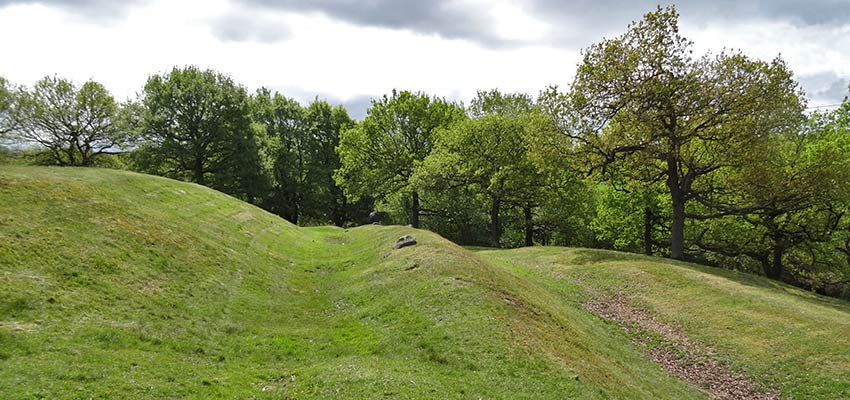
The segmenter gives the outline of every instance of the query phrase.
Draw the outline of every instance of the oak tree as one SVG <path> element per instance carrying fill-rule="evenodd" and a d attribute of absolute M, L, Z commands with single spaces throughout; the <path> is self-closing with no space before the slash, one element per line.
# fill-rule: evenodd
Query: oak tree
<path fill-rule="evenodd" d="M 15 139 L 34 144 L 46 149 L 53 163 L 70 166 L 91 166 L 97 157 L 106 153 L 119 152 L 130 140 L 130 131 L 122 121 L 121 107 L 103 85 L 93 81 L 89 81 L 78 87 L 72 81 L 54 76 L 48 76 L 38 81 L 31 90 L 22 90 L 18 93 L 12 118 L 16 122 Z"/>
<path fill-rule="evenodd" d="M 402 193 L 409 194 L 408 221 L 413 227 L 419 227 L 420 211 L 420 192 L 409 185 L 416 164 L 422 161 L 432 150 L 434 141 L 433 134 L 435 130 L 446 127 L 464 117 L 463 109 L 457 105 L 442 99 L 431 97 L 421 93 L 394 90 L 390 96 L 374 99 L 365 119 L 354 126 L 342 131 L 338 148 L 341 166 L 335 173 L 335 179 L 348 195 L 355 199 L 365 195 L 371 195 L 377 198 L 385 198 Z"/>
<path fill-rule="evenodd" d="M 633 181 L 653 185 L 663 181 L 669 195 L 672 218 L 670 225 L 670 257 L 678 259 L 684 258 L 687 205 L 690 201 L 709 201 L 717 188 L 700 186 L 705 177 L 723 169 L 738 167 L 745 153 L 757 151 L 762 141 L 768 136 L 797 129 L 804 108 L 802 94 L 785 63 L 779 58 L 766 62 L 751 59 L 740 53 L 728 52 L 696 58 L 692 57 L 692 43 L 678 33 L 678 15 L 673 7 L 659 8 L 631 26 L 624 35 L 597 43 L 586 49 L 569 95 L 548 97 L 565 103 L 554 109 L 560 112 L 566 140 L 572 156 L 584 159 L 588 170 L 604 173 L 611 164 L 620 164 L 617 170 Z"/>
<path fill-rule="evenodd" d="M 247 93 L 245 88 L 235 83 L 230 77 L 212 70 L 204 70 L 191 66 L 184 68 L 174 68 L 170 73 L 151 76 L 144 87 L 142 103 L 143 109 L 141 120 L 145 142 L 141 154 L 146 155 L 141 162 L 142 167 L 149 172 L 155 172 L 168 176 L 187 179 L 202 185 L 208 185 L 250 200 L 260 194 L 254 190 L 259 170 L 255 139 L 251 123 Z"/>

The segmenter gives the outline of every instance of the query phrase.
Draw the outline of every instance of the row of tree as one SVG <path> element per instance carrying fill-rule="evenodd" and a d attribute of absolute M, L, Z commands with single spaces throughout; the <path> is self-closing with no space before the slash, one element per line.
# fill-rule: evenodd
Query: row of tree
<path fill-rule="evenodd" d="M 317 100 L 306 106 L 263 88 L 252 94 L 223 74 L 189 67 L 150 77 L 138 100 L 120 105 L 95 81 L 77 87 L 67 80 L 49 76 L 28 89 L 0 80 L 0 132 L 18 141 L 39 144 L 49 162 L 62 165 L 94 165 L 111 153 L 123 153 L 119 161 L 129 168 L 196 182 L 224 191 L 301 224 L 362 224 L 376 219 L 428 228 L 463 244 L 502 246 L 553 244 L 609 248 L 669 256 L 755 272 L 837 296 L 850 297 L 850 136 L 850 102 L 829 113 L 806 114 L 806 98 L 782 59 L 764 62 L 733 51 L 694 57 L 691 42 L 679 34 L 675 8 L 659 8 L 634 24 L 622 35 L 587 48 L 572 85 L 565 91 L 551 86 L 535 98 L 526 94 L 483 91 L 467 106 L 420 93 L 397 91 L 374 100 L 363 121 L 354 122 L 343 108 Z"/>
<path fill-rule="evenodd" d="M 7 140 L 19 146 L 36 145 L 39 150 L 37 162 L 66 166 L 119 166 L 206 185 L 265 208 L 295 223 L 333 223 L 341 226 L 349 221 L 366 221 L 371 210 L 369 197 L 358 203 L 350 203 L 332 177 L 341 164 L 335 150 L 341 130 L 355 124 L 344 108 L 317 99 L 305 107 L 293 100 L 263 88 L 252 95 L 226 75 L 213 71 L 189 67 L 174 69 L 166 74 L 152 76 L 145 85 L 140 100 L 119 104 L 100 83 L 90 81 L 78 87 L 66 79 L 46 76 L 30 89 L 14 86 L 0 79 L 0 131 Z"/>

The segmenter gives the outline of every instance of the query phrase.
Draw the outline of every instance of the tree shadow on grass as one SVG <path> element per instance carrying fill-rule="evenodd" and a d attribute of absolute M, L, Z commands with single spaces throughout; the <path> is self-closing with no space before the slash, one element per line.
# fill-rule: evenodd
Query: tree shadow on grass
<path fill-rule="evenodd" d="M 754 287 L 776 291 L 804 300 L 812 304 L 829 307 L 841 312 L 850 314 L 850 302 L 822 295 L 778 281 L 751 273 L 703 265 L 690 262 L 609 250 L 593 249 L 573 249 L 574 258 L 570 260 L 570 264 L 583 266 L 584 265 L 612 262 L 635 261 L 663 263 L 724 278 L 746 286 Z"/>
<path fill-rule="evenodd" d="M 655 257 L 638 254 L 616 251 L 612 250 L 579 248 L 572 251 L 574 256 L 570 261 L 571 264 L 581 266 L 590 264 L 594 264 L 617 261 L 657 261 L 662 259 Z"/>

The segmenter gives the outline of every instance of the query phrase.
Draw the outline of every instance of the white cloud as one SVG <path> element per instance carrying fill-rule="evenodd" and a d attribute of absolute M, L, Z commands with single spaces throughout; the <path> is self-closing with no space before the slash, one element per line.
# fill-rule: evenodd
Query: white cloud
<path fill-rule="evenodd" d="M 158 1 L 132 10 L 125 22 L 103 26 L 93 24 L 40 5 L 19 5 L 0 10 L 0 36 L 22 38 L 3 41 L 0 51 L 11 56 L 3 64 L 0 73 L 15 82 L 29 84 L 45 75 L 56 73 L 77 80 L 93 78 L 104 83 L 119 97 L 130 96 L 140 90 L 148 75 L 165 71 L 174 65 L 194 64 L 224 71 L 252 89 L 261 86 L 292 88 L 301 93 L 317 93 L 344 101 L 366 95 L 378 95 L 396 88 L 419 90 L 455 99 L 472 98 L 476 89 L 499 87 L 505 90 L 538 91 L 548 84 L 568 82 L 577 61 L 577 51 L 532 46 L 501 49 L 483 47 L 471 41 L 419 34 L 409 31 L 362 27 L 336 21 L 319 14 L 299 14 L 282 12 L 262 18 L 278 21 L 291 35 L 284 40 L 273 42 L 257 41 L 235 42 L 218 40 L 209 25 L 230 10 L 226 2 L 182 2 Z"/>
<path fill-rule="evenodd" d="M 51 73 L 81 81 L 92 78 L 106 84 L 120 99 L 136 94 L 150 74 L 165 72 L 175 65 L 193 64 L 226 72 L 252 90 L 260 86 L 285 89 L 304 102 L 316 95 L 333 101 L 363 104 L 364 96 L 378 96 L 394 88 L 419 90 L 456 100 L 469 100 L 478 89 L 499 88 L 506 91 L 522 91 L 535 94 L 549 84 L 567 85 L 571 81 L 581 50 L 550 39 L 553 30 L 563 31 L 567 26 L 551 26 L 551 20 L 541 21 L 523 3 L 494 0 L 465 0 L 455 6 L 483 10 L 485 19 L 493 22 L 489 33 L 514 44 L 498 47 L 476 41 L 473 37 L 449 39 L 439 34 L 343 22 L 318 12 L 250 7 L 221 0 L 208 1 L 196 0 L 176 1 L 160 0 L 128 6 L 125 18 L 101 23 L 61 8 L 19 4 L 0 8 L 0 52 L 3 56 L 0 74 L 17 83 L 28 84 Z M 780 52 L 801 78 L 810 75 L 850 78 L 850 25 L 794 25 L 786 22 L 755 19 L 748 22 L 693 22 L 693 16 L 683 16 L 683 33 L 696 42 L 698 52 L 708 49 L 740 48 L 754 57 L 770 59 Z M 222 39 L 221 23 L 232 35 Z M 811 92 L 834 93 L 814 88 Z"/>
<path fill-rule="evenodd" d="M 695 41 L 695 47 L 701 52 L 710 50 L 716 52 L 724 48 L 739 49 L 744 53 L 752 57 L 768 61 L 779 55 L 787 62 L 812 99 L 812 106 L 838 102 L 842 97 L 834 97 L 835 91 L 831 91 L 832 97 L 824 97 L 820 94 L 829 93 L 825 89 L 843 81 L 845 90 L 850 77 L 850 23 L 842 26 L 818 25 L 798 26 L 786 21 L 753 20 L 745 24 L 717 23 L 683 24 L 683 33 Z M 833 76 L 836 80 L 831 82 L 819 82 L 816 87 L 811 77 Z M 847 94 L 846 89 L 842 96 Z"/>

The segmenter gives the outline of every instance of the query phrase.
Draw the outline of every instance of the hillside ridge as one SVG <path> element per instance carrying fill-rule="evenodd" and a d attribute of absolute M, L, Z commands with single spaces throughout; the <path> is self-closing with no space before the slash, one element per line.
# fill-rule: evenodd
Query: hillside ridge
<path fill-rule="evenodd" d="M 850 396 L 850 381 L 845 375 L 850 359 L 842 350 L 850 344 L 849 305 L 750 275 L 619 253 L 583 249 L 543 248 L 469 251 L 427 231 L 390 226 L 300 228 L 262 210 L 202 186 L 120 171 L 90 169 L 0 166 L 0 392 L 3 398 L 72 398 L 84 396 L 118 398 L 231 397 L 288 398 L 706 398 L 709 390 L 676 378 L 651 359 L 652 344 L 635 343 L 633 334 L 584 308 L 596 295 L 628 292 L 630 303 L 679 328 L 693 340 L 711 347 L 717 361 L 784 396 L 838 398 Z M 391 243 L 404 234 L 413 234 L 420 244 L 393 251 Z"/>

